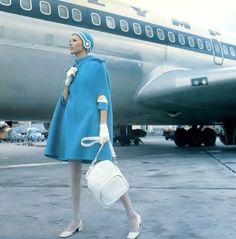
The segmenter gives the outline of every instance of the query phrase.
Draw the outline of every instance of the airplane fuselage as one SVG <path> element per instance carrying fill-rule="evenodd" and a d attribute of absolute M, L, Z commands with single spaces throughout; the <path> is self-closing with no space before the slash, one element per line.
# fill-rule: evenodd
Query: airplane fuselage
<path fill-rule="evenodd" d="M 196 77 L 206 70 L 236 67 L 236 42 L 231 38 L 209 29 L 202 30 L 183 22 L 173 19 L 164 19 L 155 17 L 140 9 L 110 1 L 46 1 L 32 0 L 30 5 L 22 5 L 20 0 L 12 1 L 0 1 L 0 70 L 1 74 L 0 103 L 0 118 L 4 120 L 35 120 L 50 121 L 57 98 L 62 94 L 66 69 L 72 65 L 75 58 L 68 53 L 68 39 L 72 33 L 80 31 L 90 31 L 94 37 L 95 43 L 94 54 L 106 60 L 111 79 L 114 116 L 116 124 L 189 124 L 197 122 L 204 123 L 221 122 L 230 117 L 231 120 L 236 120 L 235 102 L 236 96 L 221 94 L 221 89 L 210 88 L 211 94 L 215 95 L 215 104 L 207 104 L 207 97 L 193 88 L 179 95 L 175 95 L 186 86 L 184 80 L 172 80 L 168 74 L 164 77 L 167 72 L 193 70 Z M 153 81 L 155 83 L 152 94 L 159 94 L 163 98 L 143 102 L 145 98 L 142 94 Z M 162 76 L 160 83 L 155 80 Z M 235 87 L 233 82 L 228 88 Z M 192 111 L 196 112 L 191 115 L 187 113 Z M 215 107 L 220 108 L 218 113 Z M 181 78 L 187 78 L 184 74 Z M 211 82 L 207 82 L 210 87 Z M 155 88 L 159 84 L 160 88 Z"/>

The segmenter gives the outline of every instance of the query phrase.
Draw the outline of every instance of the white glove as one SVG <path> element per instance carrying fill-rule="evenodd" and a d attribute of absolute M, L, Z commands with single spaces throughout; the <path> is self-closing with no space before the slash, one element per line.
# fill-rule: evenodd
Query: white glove
<path fill-rule="evenodd" d="M 76 67 L 72 67 L 67 71 L 66 75 L 65 86 L 70 86 L 71 83 L 73 79 L 74 78 L 77 71 L 77 68 Z"/>
<path fill-rule="evenodd" d="M 106 143 L 109 139 L 109 133 L 108 129 L 107 124 L 100 124 L 99 140 L 99 143 L 102 144 Z"/>

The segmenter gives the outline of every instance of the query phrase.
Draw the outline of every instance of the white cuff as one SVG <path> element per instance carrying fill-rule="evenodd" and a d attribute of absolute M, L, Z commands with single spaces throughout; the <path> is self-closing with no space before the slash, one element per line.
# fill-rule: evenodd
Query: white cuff
<path fill-rule="evenodd" d="M 100 103 L 104 103 L 108 104 L 108 100 L 107 99 L 104 95 L 100 95 L 99 97 L 98 95 L 97 102 Z"/>

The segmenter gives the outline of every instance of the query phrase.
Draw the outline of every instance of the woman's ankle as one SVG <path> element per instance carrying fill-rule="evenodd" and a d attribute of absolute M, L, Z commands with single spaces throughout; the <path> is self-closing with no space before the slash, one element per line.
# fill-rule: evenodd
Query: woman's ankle
<path fill-rule="evenodd" d="M 128 215 L 128 219 L 130 220 L 134 220 L 137 219 L 139 214 L 135 211 L 133 213 Z"/>

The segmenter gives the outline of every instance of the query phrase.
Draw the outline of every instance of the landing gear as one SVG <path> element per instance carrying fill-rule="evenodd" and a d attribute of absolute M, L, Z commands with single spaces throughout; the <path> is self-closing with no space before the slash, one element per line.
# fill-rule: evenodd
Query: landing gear
<path fill-rule="evenodd" d="M 216 137 L 217 136 L 215 130 L 209 127 L 203 128 L 205 127 L 201 127 L 193 126 L 187 130 L 183 128 L 178 128 L 175 132 L 174 136 L 174 140 L 175 144 L 179 147 L 183 147 L 187 145 L 191 147 L 198 147 L 202 145 L 203 144 L 206 146 L 211 146 L 215 145 Z"/>
<path fill-rule="evenodd" d="M 183 147 L 187 145 L 187 130 L 186 130 L 183 128 L 177 128 L 174 135 L 174 140 L 175 144 L 179 147 Z"/>
<path fill-rule="evenodd" d="M 115 143 L 117 141 L 123 146 L 129 146 L 131 144 L 131 140 L 128 136 L 124 135 L 120 135 L 122 136 L 119 136 L 115 138 Z"/>
<path fill-rule="evenodd" d="M 216 141 L 216 137 L 217 137 L 216 131 L 210 128 L 205 128 L 202 132 L 202 140 L 204 145 L 207 146 L 214 146 Z"/>
<path fill-rule="evenodd" d="M 224 130 L 221 133 L 219 137 L 221 142 L 225 145 L 232 145 L 236 144 L 236 125 L 235 125 L 232 123 L 225 123 L 222 129 Z"/>
<path fill-rule="evenodd" d="M 187 132 L 187 142 L 188 146 L 193 147 L 197 147 L 201 146 L 202 142 L 202 133 L 200 129 L 194 126 L 195 127 L 190 128 Z"/>
<path fill-rule="evenodd" d="M 139 145 L 140 142 L 142 142 L 141 139 L 137 138 L 135 138 L 133 142 L 134 142 L 135 145 Z"/>
<path fill-rule="evenodd" d="M 133 130 L 131 125 L 127 125 L 129 126 L 123 126 L 119 127 L 119 131 L 118 132 L 114 138 L 113 142 L 118 142 L 123 146 L 130 146 L 132 141 L 135 145 L 138 145 L 143 142 L 142 141 L 140 138 L 140 137 L 144 137 L 146 136 L 146 132 L 144 130 L 138 129 Z"/>

